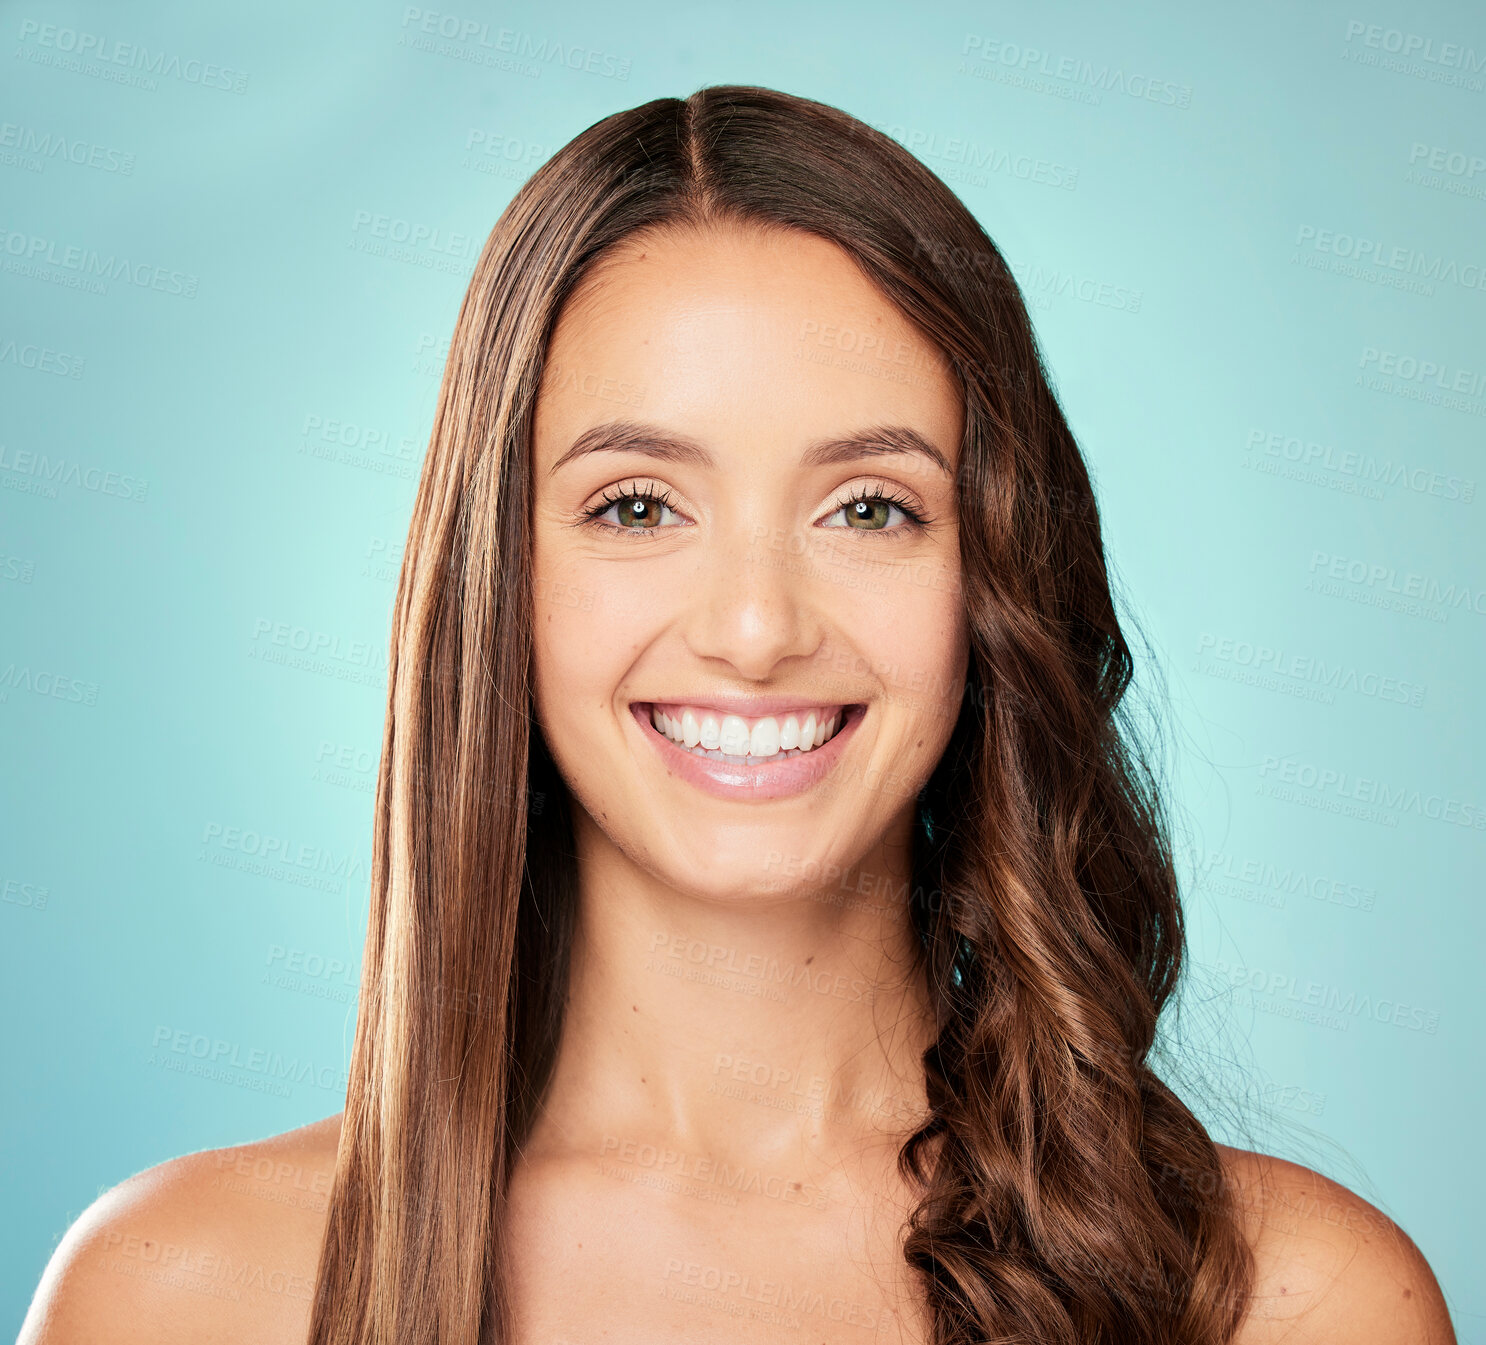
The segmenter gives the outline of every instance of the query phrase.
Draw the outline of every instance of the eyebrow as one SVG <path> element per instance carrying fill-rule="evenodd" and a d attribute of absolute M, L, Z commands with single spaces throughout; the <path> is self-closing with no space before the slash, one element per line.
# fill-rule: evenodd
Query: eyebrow
<path fill-rule="evenodd" d="M 707 469 L 715 466 L 712 456 L 698 441 L 670 433 L 645 422 L 621 420 L 602 423 L 583 432 L 552 466 L 549 475 L 570 462 L 598 452 L 630 452 L 668 462 L 692 465 Z M 875 456 L 916 454 L 925 457 L 949 477 L 955 474 L 946 456 L 918 432 L 904 425 L 872 426 L 840 436 L 811 441 L 801 456 L 806 468 L 829 465 Z"/>

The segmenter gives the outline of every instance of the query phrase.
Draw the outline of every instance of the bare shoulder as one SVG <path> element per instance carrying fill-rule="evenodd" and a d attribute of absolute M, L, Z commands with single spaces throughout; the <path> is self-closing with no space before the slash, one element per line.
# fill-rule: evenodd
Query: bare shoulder
<path fill-rule="evenodd" d="M 1235 1339 L 1236 1345 L 1305 1345 L 1309 1342 L 1367 1342 L 1371 1345 L 1454 1345 L 1455 1337 L 1441 1290 L 1422 1253 L 1396 1223 L 1349 1189 L 1304 1166 L 1271 1156 L 1219 1145 L 1222 1160 L 1237 1192 L 1246 1233 L 1255 1255 L 1255 1284 L 1248 1315 Z"/>
<path fill-rule="evenodd" d="M 339 1115 L 258 1141 L 183 1155 L 137 1173 L 98 1197 L 68 1229 L 46 1266 L 21 1329 L 17 1345 L 77 1345 L 106 1339 L 118 1345 L 170 1345 L 174 1342 L 302 1341 L 306 1332 L 315 1273 L 333 1176 L 341 1119 Z"/>

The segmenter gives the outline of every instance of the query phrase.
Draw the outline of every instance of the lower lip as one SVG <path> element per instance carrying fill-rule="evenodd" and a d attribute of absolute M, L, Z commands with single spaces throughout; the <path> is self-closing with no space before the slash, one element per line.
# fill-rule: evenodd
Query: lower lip
<path fill-rule="evenodd" d="M 654 743 L 668 772 L 713 796 L 733 800 L 768 800 L 800 794 L 811 788 L 835 767 L 866 711 L 862 704 L 845 708 L 846 721 L 835 735 L 822 746 L 794 756 L 773 758 L 751 765 L 696 755 L 657 730 L 651 722 L 651 706 L 647 703 L 633 703 L 630 708 L 643 733 Z"/>

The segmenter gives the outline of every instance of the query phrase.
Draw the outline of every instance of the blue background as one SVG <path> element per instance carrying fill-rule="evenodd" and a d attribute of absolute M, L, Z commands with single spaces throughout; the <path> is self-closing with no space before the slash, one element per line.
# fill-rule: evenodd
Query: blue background
<path fill-rule="evenodd" d="M 473 258 L 518 183 L 558 146 L 609 112 L 717 82 L 762 83 L 834 104 L 900 138 L 955 188 L 1014 264 L 1065 406 L 1096 476 L 1126 610 L 1151 643 L 1141 687 L 1170 705 L 1166 756 L 1189 903 L 1193 973 L 1173 1032 L 1174 1069 L 1219 1137 L 1315 1165 L 1378 1203 L 1413 1236 L 1438 1272 L 1463 1340 L 1482 1340 L 1480 969 L 1483 841 L 1484 742 L 1486 323 L 1486 21 L 1475 4 L 939 4 L 914 14 L 882 0 L 840 6 L 454 2 L 273 4 L 0 4 L 0 995 L 4 995 L 0 1334 L 17 1327 L 55 1241 L 101 1190 L 175 1154 L 252 1140 L 339 1111 L 354 1020 L 391 598 L 442 360 Z M 78 286 L 87 251 L 129 270 Z M 202 1071 L 208 1041 L 231 1068 Z M 1359 238 L 1387 265 L 1358 266 Z"/>

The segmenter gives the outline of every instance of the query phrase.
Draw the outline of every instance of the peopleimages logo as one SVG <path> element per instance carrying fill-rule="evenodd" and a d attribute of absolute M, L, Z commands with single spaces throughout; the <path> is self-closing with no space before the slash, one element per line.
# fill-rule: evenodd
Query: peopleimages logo
<path fill-rule="evenodd" d="M 1486 156 L 1416 141 L 1411 144 L 1408 157 L 1408 167 L 1402 179 L 1405 183 L 1479 201 L 1486 201 Z"/>
<path fill-rule="evenodd" d="M 303 1083 L 333 1091 L 345 1088 L 350 1076 L 340 1067 L 294 1056 L 286 1058 L 281 1052 L 259 1047 L 246 1047 L 240 1043 L 165 1025 L 157 1025 L 152 1035 L 151 1046 L 155 1052 L 168 1052 L 193 1059 L 222 1070 L 235 1069 L 261 1075 L 278 1082 Z"/>
<path fill-rule="evenodd" d="M 1411 143 L 1408 162 L 1414 169 L 1422 162 L 1429 170 L 1458 178 L 1473 179 L 1479 174 L 1486 175 L 1486 156 L 1460 151 L 1416 141 Z"/>
<path fill-rule="evenodd" d="M 1342 691 L 1417 708 L 1423 704 L 1426 692 L 1423 684 L 1336 662 L 1329 662 L 1324 658 L 1258 642 L 1203 632 L 1198 638 L 1198 655 L 1258 673 L 1308 684 L 1333 692 Z"/>
<path fill-rule="evenodd" d="M 124 280 L 136 287 L 188 298 L 196 297 L 199 280 L 197 276 L 138 261 L 115 253 L 103 254 L 95 249 L 59 243 L 55 240 L 0 227 L 0 250 L 5 271 L 52 280 L 101 294 L 107 294 L 107 281 Z M 60 268 L 55 273 L 45 268 Z"/>
<path fill-rule="evenodd" d="M 1486 266 L 1480 261 L 1461 262 L 1412 247 L 1325 229 L 1306 224 L 1298 229 L 1294 246 L 1350 263 L 1355 268 L 1375 268 L 1421 278 L 1426 281 L 1455 285 L 1472 290 L 1486 290 Z"/>
<path fill-rule="evenodd" d="M 1034 263 L 1023 265 L 1008 255 L 1007 260 L 1025 297 L 1033 300 L 1055 296 L 1067 297 L 1131 313 L 1140 312 L 1144 291 L 1117 285 L 1112 282 Z"/>
<path fill-rule="evenodd" d="M 388 668 L 386 651 L 376 642 L 348 638 L 338 634 L 259 617 L 255 622 L 248 657 L 263 662 L 371 687 L 385 687 Z"/>
<path fill-rule="evenodd" d="M 496 53 L 504 53 L 518 60 L 537 63 L 529 69 L 540 74 L 540 66 L 556 64 L 572 70 L 627 82 L 633 59 L 572 43 L 563 43 L 510 28 L 496 27 L 485 21 L 464 18 L 452 13 L 426 10 L 420 7 L 405 7 L 401 26 L 406 30 L 400 44 L 482 64 L 503 65 Z M 428 42 L 430 38 L 444 39 L 442 44 Z"/>
<path fill-rule="evenodd" d="M 151 49 L 137 43 L 116 40 L 100 34 L 23 19 L 19 32 L 21 42 L 34 44 L 34 48 L 19 48 L 30 60 L 90 74 L 103 74 L 117 82 L 138 82 L 127 79 L 130 73 L 177 79 L 200 86 L 242 94 L 246 89 L 249 74 L 212 63 Z"/>
<path fill-rule="evenodd" d="M 81 378 L 86 363 L 83 357 L 32 343 L 19 343 L 12 339 L 0 338 L 0 364 L 6 363 L 35 372 L 47 373 L 60 377 Z"/>
<path fill-rule="evenodd" d="M 1436 1035 L 1439 1026 L 1440 1012 L 1385 996 L 1376 996 L 1302 977 L 1218 959 L 1203 965 L 1234 989 L 1251 993 L 1256 1009 L 1345 1031 L 1352 1020 L 1366 1018 L 1375 1022 Z"/>
<path fill-rule="evenodd" d="M 1302 895 L 1318 903 L 1330 904 L 1371 913 L 1377 900 L 1375 889 L 1289 864 L 1236 855 L 1225 851 L 1198 851 L 1193 857 L 1197 873 L 1205 890 L 1220 889 L 1230 885 L 1240 885 L 1271 896 L 1261 904 L 1283 906 L 1287 896 Z"/>
<path fill-rule="evenodd" d="M 1364 348 L 1358 363 L 1359 372 L 1354 376 L 1354 386 L 1474 416 L 1486 416 L 1486 372 L 1451 366 L 1435 360 L 1369 346 Z"/>
<path fill-rule="evenodd" d="M 1390 814 L 1411 814 L 1465 828 L 1486 831 L 1486 807 L 1406 786 L 1393 787 L 1383 780 L 1353 775 L 1338 769 L 1271 755 L 1266 757 L 1259 771 L 1261 786 L 1287 786 L 1339 802 L 1352 802 Z"/>
<path fill-rule="evenodd" d="M 1486 395 L 1486 372 L 1452 367 L 1427 358 L 1365 346 L 1359 360 L 1359 367 L 1389 377 L 1422 384 L 1446 392 L 1472 396 Z"/>
<path fill-rule="evenodd" d="M 0 122 L 0 149 L 10 151 L 20 159 L 35 160 L 38 172 L 48 160 L 59 160 L 105 172 L 133 175 L 135 163 L 135 154 L 73 136 L 51 128 L 44 130 L 13 122 Z M 5 156 L 0 156 L 0 162 L 5 161 Z"/>
<path fill-rule="evenodd" d="M 1486 588 L 1473 588 L 1466 584 L 1444 583 L 1433 577 L 1413 572 L 1401 572 L 1395 567 L 1317 550 L 1313 554 L 1308 568 L 1313 576 L 1347 583 L 1367 589 L 1435 605 L 1445 610 L 1463 608 L 1479 615 L 1486 615 Z"/>
<path fill-rule="evenodd" d="M 1050 91 L 1040 84 L 1043 79 L 1055 80 L 1081 95 L 1077 100 L 1098 104 L 1106 91 L 1123 94 L 1136 99 L 1184 109 L 1191 105 L 1192 87 L 1103 64 L 1099 65 L 1074 57 L 1058 57 L 1042 49 L 971 33 L 962 40 L 961 55 L 971 61 L 980 62 L 993 69 L 998 66 L 1017 77 L 1002 82 L 1025 84 L 1040 91 Z M 961 65 L 961 72 L 974 73 L 974 68 Z"/>
<path fill-rule="evenodd" d="M 733 1194 L 757 1195 L 817 1209 L 827 1208 L 827 1194 L 824 1189 L 808 1182 L 744 1165 L 735 1166 L 712 1155 L 693 1153 L 606 1134 L 603 1139 L 599 1156 L 638 1168 L 650 1170 L 684 1181 L 711 1183 Z"/>
<path fill-rule="evenodd" d="M 757 1320 L 774 1321 L 773 1317 L 756 1317 L 757 1310 L 767 1308 L 787 1314 L 778 1324 L 789 1324 L 798 1330 L 802 1318 L 812 1316 L 866 1330 L 874 1330 L 879 1322 L 877 1310 L 793 1281 L 771 1281 L 725 1267 L 673 1259 L 668 1260 L 665 1273 L 668 1289 L 673 1278 L 683 1286 L 717 1295 L 721 1310 L 730 1311 L 726 1299 L 735 1298 L 755 1305 L 750 1314 Z"/>
<path fill-rule="evenodd" d="M 691 964 L 712 974 L 731 973 L 755 980 L 772 987 L 804 988 L 816 993 L 854 1001 L 873 1002 L 876 986 L 865 979 L 813 970 L 804 964 L 782 963 L 777 959 L 760 954 L 741 954 L 737 948 L 713 944 L 679 935 L 657 933 L 651 940 L 651 953 Z"/>
<path fill-rule="evenodd" d="M 1477 53 L 1474 48 L 1451 42 L 1438 42 L 1432 37 L 1365 23 L 1359 20 L 1350 20 L 1347 27 L 1346 40 L 1350 43 L 1359 38 L 1364 47 L 1434 63 L 1450 68 L 1460 68 L 1475 72 L 1481 71 L 1486 64 L 1486 53 Z"/>
<path fill-rule="evenodd" d="M 92 706 L 97 704 L 99 693 L 98 684 L 45 669 L 33 669 L 28 665 L 18 665 L 13 662 L 0 668 L 0 704 L 8 703 L 12 692 L 23 692 L 39 696 Z"/>
<path fill-rule="evenodd" d="M 475 240 L 471 235 L 447 230 L 434 226 L 365 209 L 359 209 L 354 212 L 352 232 L 388 242 L 424 249 L 458 259 L 467 260 L 473 256 Z"/>
<path fill-rule="evenodd" d="M 1054 160 L 1009 150 L 1003 146 L 985 144 L 959 136 L 945 136 L 936 131 L 926 131 L 897 124 L 868 122 L 873 128 L 893 139 L 920 158 L 933 158 L 965 170 L 959 173 L 949 172 L 942 175 L 974 185 L 987 185 L 987 173 L 1000 173 L 1017 179 L 1067 190 L 1076 189 L 1079 169 Z"/>
<path fill-rule="evenodd" d="M 28 449 L 13 450 L 0 441 L 0 489 L 14 489 L 22 493 L 38 494 L 46 498 L 57 498 L 57 486 L 69 486 L 131 502 L 144 502 L 148 489 L 148 481 L 137 477 Z"/>
<path fill-rule="evenodd" d="M 1365 486 L 1397 487 L 1447 500 L 1468 504 L 1474 501 L 1477 482 L 1472 478 L 1465 478 L 1440 472 L 1413 462 L 1391 457 L 1380 458 L 1358 450 L 1349 450 L 1261 428 L 1253 428 L 1249 434 L 1244 451 L 1256 458 L 1269 457 L 1307 469 L 1331 472 Z"/>

